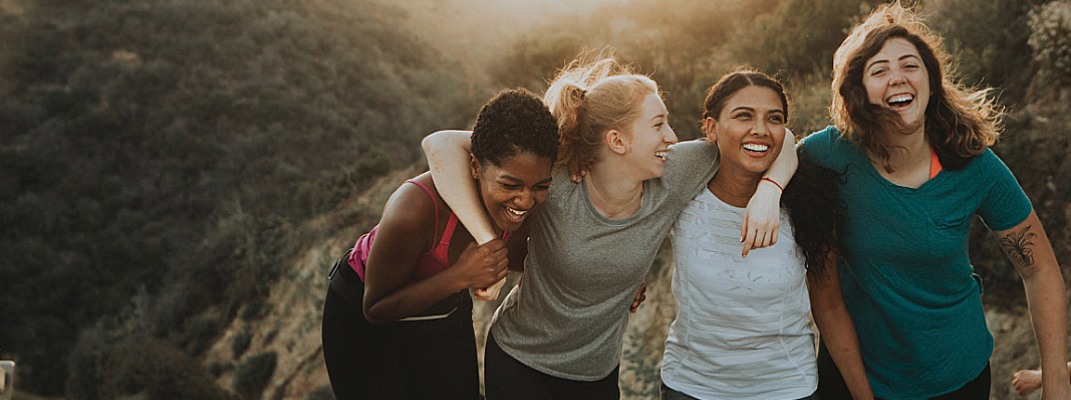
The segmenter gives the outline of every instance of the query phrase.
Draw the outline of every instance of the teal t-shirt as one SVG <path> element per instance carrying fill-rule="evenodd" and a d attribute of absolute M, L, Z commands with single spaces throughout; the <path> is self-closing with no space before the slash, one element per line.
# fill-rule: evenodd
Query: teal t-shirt
<path fill-rule="evenodd" d="M 968 239 L 971 216 L 977 214 L 991 230 L 1007 230 L 1029 217 L 1032 207 L 1009 168 L 989 149 L 958 171 L 944 170 L 918 188 L 899 187 L 880 175 L 860 148 L 842 137 L 837 128 L 829 127 L 802 140 L 803 156 L 819 164 L 845 173 L 840 190 L 850 218 L 841 234 L 846 248 L 840 253 L 840 276 L 844 298 L 855 325 L 867 374 L 876 396 L 888 399 L 926 399 L 955 391 L 978 376 L 987 365 L 994 343 L 985 321 L 979 282 L 974 278 L 968 252 Z"/>

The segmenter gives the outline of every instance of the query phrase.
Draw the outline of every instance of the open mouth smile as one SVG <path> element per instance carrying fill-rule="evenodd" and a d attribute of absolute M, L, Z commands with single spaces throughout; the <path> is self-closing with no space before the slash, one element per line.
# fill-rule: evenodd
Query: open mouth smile
<path fill-rule="evenodd" d="M 770 146 L 762 144 L 749 143 L 741 146 L 745 149 L 750 152 L 766 153 L 769 150 Z"/>
<path fill-rule="evenodd" d="M 899 94 L 891 97 L 886 100 L 886 104 L 893 109 L 901 109 L 905 108 L 911 104 L 914 100 L 914 96 L 909 94 Z"/>

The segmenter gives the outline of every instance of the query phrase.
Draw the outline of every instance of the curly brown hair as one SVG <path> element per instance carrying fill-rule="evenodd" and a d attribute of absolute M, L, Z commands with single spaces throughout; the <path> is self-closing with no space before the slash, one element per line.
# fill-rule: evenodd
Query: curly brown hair
<path fill-rule="evenodd" d="M 895 1 L 879 7 L 853 29 L 834 54 L 832 88 L 834 93 L 830 111 L 835 124 L 845 137 L 860 146 L 890 173 L 897 168 L 890 163 L 890 151 L 897 147 L 891 143 L 893 138 L 905 130 L 903 121 L 896 113 L 881 106 L 869 103 L 863 81 L 865 62 L 880 51 L 888 40 L 895 38 L 905 39 L 916 47 L 927 70 L 932 92 L 925 114 L 924 131 L 945 169 L 954 170 L 961 168 L 996 142 L 1000 134 L 1000 125 L 1003 109 L 995 105 L 988 89 L 975 90 L 964 87 L 953 78 L 950 57 L 942 47 L 942 40 L 924 25 L 916 13 Z"/>

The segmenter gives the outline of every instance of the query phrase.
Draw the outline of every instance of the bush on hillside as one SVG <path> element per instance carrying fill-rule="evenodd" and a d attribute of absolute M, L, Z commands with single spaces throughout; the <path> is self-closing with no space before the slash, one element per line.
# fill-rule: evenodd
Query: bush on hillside
<path fill-rule="evenodd" d="M 272 352 L 265 352 L 253 356 L 247 359 L 238 366 L 233 377 L 233 389 L 244 398 L 249 399 L 257 399 L 266 387 L 275 371 L 276 367 L 276 353 Z"/>
<path fill-rule="evenodd" d="M 1046 74 L 1046 78 L 1054 80 L 1056 85 L 1071 85 L 1071 3 L 1063 1 L 1053 1 L 1029 12 L 1029 18 L 1031 33 L 1028 42 L 1033 50 L 1034 59 Z"/>

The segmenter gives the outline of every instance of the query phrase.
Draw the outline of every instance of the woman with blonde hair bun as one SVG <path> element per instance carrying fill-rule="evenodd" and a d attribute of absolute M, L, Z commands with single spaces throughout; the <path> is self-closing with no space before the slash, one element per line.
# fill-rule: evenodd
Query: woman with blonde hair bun
<path fill-rule="evenodd" d="M 544 98 L 560 127 L 560 150 L 547 200 L 529 216 L 527 249 L 510 248 L 510 258 L 526 255 L 521 283 L 513 289 L 495 313 L 484 356 L 487 399 L 619 399 L 618 375 L 623 339 L 630 308 L 634 308 L 646 274 L 673 222 L 692 198 L 703 189 L 718 168 L 718 148 L 707 141 L 678 142 L 656 82 L 606 57 L 590 63 L 579 59 L 568 65 L 552 82 Z M 443 197 L 475 237 L 489 237 L 486 221 L 480 221 L 473 186 L 464 167 L 469 162 L 467 132 L 437 132 L 423 141 L 432 173 Z M 751 247 L 763 247 L 775 241 L 779 214 L 780 186 L 786 185 L 795 169 L 796 159 L 790 142 L 766 176 L 775 182 L 765 181 L 753 197 L 750 224 L 744 224 L 741 245 L 745 254 Z M 569 176 L 583 174 L 577 183 Z"/>

